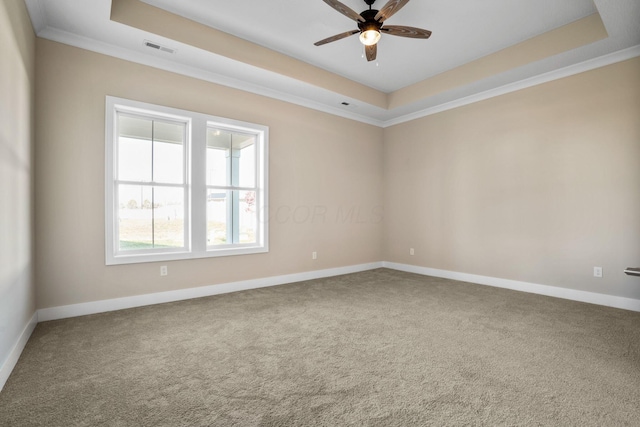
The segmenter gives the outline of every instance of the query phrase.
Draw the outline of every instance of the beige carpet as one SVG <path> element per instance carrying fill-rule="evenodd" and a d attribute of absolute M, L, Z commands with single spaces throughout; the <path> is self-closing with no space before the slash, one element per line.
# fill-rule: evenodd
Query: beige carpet
<path fill-rule="evenodd" d="M 346 426 L 500 425 L 605 426 L 640 425 L 640 313 L 380 269 L 374 271 L 269 288 L 39 324 L 0 396 L 0 426 Z"/>

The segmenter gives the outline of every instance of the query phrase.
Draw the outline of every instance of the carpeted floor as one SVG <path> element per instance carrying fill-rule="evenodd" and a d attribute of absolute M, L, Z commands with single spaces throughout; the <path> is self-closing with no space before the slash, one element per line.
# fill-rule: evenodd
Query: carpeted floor
<path fill-rule="evenodd" d="M 212 297 L 43 323 L 38 325 L 0 396 L 0 426 L 357 426 L 492 425 L 607 426 L 640 425 L 640 313 L 381 269 L 367 272 Z"/>

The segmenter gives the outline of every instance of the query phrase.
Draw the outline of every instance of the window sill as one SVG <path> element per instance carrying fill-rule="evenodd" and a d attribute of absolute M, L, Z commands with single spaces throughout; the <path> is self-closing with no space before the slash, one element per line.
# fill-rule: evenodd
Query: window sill
<path fill-rule="evenodd" d="M 151 254 L 120 255 L 107 257 L 106 265 L 118 265 L 170 261 L 174 261 L 191 259 L 212 258 L 228 256 L 247 255 L 263 253 L 269 253 L 268 247 L 264 246 L 245 246 L 241 247 L 220 249 L 210 249 L 204 252 L 167 252 Z"/>

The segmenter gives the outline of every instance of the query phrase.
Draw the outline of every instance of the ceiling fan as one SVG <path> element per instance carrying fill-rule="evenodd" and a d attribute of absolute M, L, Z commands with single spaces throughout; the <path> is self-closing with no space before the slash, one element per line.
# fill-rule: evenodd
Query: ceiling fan
<path fill-rule="evenodd" d="M 377 44 L 381 37 L 381 33 L 404 37 L 423 39 L 427 39 L 431 36 L 432 32 L 427 30 L 413 27 L 389 25 L 383 26 L 384 21 L 389 18 L 404 6 L 410 0 L 389 0 L 381 10 L 371 9 L 376 0 L 363 0 L 370 8 L 359 14 L 347 6 L 337 0 L 322 0 L 326 3 L 342 14 L 357 22 L 358 29 L 345 32 L 322 40 L 313 44 L 319 46 L 345 38 L 355 34 L 360 33 L 359 37 L 365 48 L 366 57 L 368 61 L 372 61 L 376 59 L 377 53 Z"/>

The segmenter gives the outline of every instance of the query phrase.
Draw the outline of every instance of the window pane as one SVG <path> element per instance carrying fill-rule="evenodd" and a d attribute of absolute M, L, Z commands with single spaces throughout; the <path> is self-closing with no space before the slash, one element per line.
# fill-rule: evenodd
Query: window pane
<path fill-rule="evenodd" d="M 181 188 L 159 187 L 155 186 L 153 193 L 153 210 L 154 238 L 154 248 L 181 248 L 185 246 L 184 237 L 184 190 Z"/>
<path fill-rule="evenodd" d="M 118 189 L 119 202 L 118 219 L 119 228 L 118 245 L 119 250 L 133 250 L 148 249 L 153 247 L 153 213 L 151 207 L 153 196 L 151 187 L 146 186 L 120 185 Z"/>
<path fill-rule="evenodd" d="M 186 124 L 182 123 L 167 123 L 158 121 L 154 121 L 153 134 L 153 181 L 160 183 L 170 183 L 181 184 L 184 180 L 184 141 Z"/>
<path fill-rule="evenodd" d="M 207 190 L 207 246 L 231 243 L 231 233 L 230 229 L 231 223 L 227 220 L 230 208 L 229 201 L 231 192 L 220 190 Z"/>
<path fill-rule="evenodd" d="M 118 143 L 117 150 L 118 156 L 117 175 L 117 179 L 128 181 L 151 182 L 152 178 L 152 169 L 151 165 L 152 153 L 152 138 L 153 124 L 152 120 L 131 117 L 122 115 L 118 115 Z"/>
<path fill-rule="evenodd" d="M 165 248 L 184 248 L 184 190 L 180 188 L 173 188 L 127 185 L 119 185 L 119 208 L 118 222 L 119 226 L 118 247 L 120 251 Z"/>
<path fill-rule="evenodd" d="M 206 160 L 207 164 L 207 185 L 226 186 L 231 185 L 230 153 L 231 145 L 231 133 L 222 130 L 211 128 L 207 128 L 207 156 Z"/>
<path fill-rule="evenodd" d="M 106 200 L 105 222 L 106 264 L 111 265 L 177 259 L 184 259 L 264 252 L 268 250 L 267 225 L 261 221 L 268 192 L 265 160 L 268 155 L 268 127 L 166 107 L 107 96 L 106 123 L 106 155 L 105 190 L 110 200 Z M 206 230 L 198 226 L 206 220 Z"/>
<path fill-rule="evenodd" d="M 235 135 L 233 142 L 233 148 L 234 152 L 238 157 L 238 186 L 243 187 L 255 187 L 256 164 L 255 153 L 255 136 L 248 137 L 243 135 Z"/>
<path fill-rule="evenodd" d="M 239 207 L 238 211 L 239 231 L 239 241 L 236 243 L 255 243 L 256 241 L 257 224 L 256 193 L 253 191 L 239 191 Z"/>

